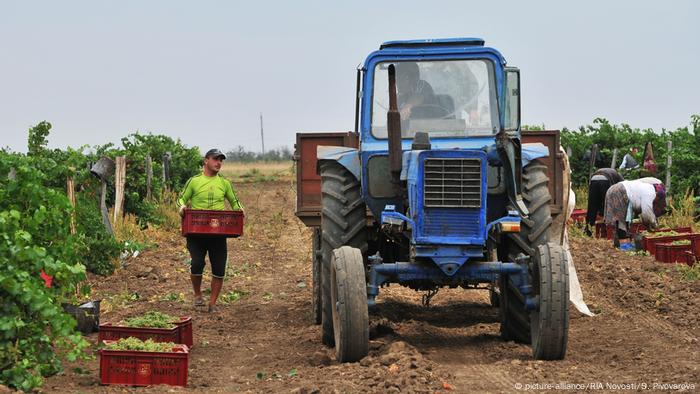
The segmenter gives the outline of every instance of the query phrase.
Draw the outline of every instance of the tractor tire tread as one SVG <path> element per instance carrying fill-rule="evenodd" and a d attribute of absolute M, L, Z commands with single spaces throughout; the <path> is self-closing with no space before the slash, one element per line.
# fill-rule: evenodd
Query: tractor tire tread
<path fill-rule="evenodd" d="M 366 226 L 366 208 L 361 198 L 360 181 L 348 170 L 337 162 L 327 161 L 321 163 L 320 168 L 322 194 L 321 199 L 321 249 L 322 253 L 321 262 L 321 297 L 322 311 L 321 315 L 322 337 L 322 342 L 329 346 L 334 346 L 334 337 L 332 315 L 332 308 L 330 301 L 331 254 L 333 250 L 345 245 L 360 249 L 364 253 L 368 250 L 368 244 Z"/>

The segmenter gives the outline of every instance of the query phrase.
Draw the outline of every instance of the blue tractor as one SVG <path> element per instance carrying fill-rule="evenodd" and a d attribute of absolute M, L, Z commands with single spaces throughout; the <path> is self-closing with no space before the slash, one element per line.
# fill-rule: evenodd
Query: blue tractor
<path fill-rule="evenodd" d="M 525 147 L 521 142 L 519 69 L 507 66 L 503 55 L 477 38 L 389 41 L 367 57 L 357 76 L 356 131 L 360 138 L 357 146 L 320 142 L 316 152 L 301 153 L 297 160 L 314 163 L 320 179 L 319 221 L 314 233 L 314 279 L 317 319 L 321 323 L 323 343 L 335 347 L 339 362 L 354 362 L 368 354 L 369 330 L 368 308 L 373 307 L 382 287 L 393 282 L 425 293 L 424 304 L 442 287 L 492 288 L 492 303 L 500 308 L 502 338 L 531 344 L 535 359 L 562 359 L 566 352 L 568 329 L 568 273 L 566 253 L 557 240 L 548 240 L 551 223 L 549 179 L 541 159 L 551 154 L 542 144 Z"/>

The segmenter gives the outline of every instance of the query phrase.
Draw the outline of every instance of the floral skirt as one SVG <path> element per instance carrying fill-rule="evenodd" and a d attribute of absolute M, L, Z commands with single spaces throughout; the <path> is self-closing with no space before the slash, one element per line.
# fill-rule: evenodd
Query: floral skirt
<path fill-rule="evenodd" d="M 605 198 L 604 218 L 606 225 L 614 225 L 617 223 L 618 228 L 627 232 L 627 225 L 626 221 L 628 209 L 629 201 L 624 184 L 619 183 L 610 187 L 607 192 Z"/>

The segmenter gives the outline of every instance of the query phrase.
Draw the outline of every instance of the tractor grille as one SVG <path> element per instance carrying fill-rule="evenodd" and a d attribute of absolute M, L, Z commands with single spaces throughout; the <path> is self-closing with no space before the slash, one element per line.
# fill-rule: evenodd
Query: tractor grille
<path fill-rule="evenodd" d="M 482 182 L 481 167 L 481 159 L 475 158 L 431 158 L 425 160 L 424 169 L 424 207 L 480 208 L 482 203 L 481 198 L 481 186 Z"/>

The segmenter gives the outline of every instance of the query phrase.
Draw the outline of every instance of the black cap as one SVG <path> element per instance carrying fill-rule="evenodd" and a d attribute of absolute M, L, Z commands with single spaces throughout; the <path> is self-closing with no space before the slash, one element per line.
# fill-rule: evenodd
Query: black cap
<path fill-rule="evenodd" d="M 208 151 L 207 151 L 204 157 L 206 158 L 215 157 L 221 157 L 222 159 L 226 159 L 226 155 L 218 149 L 215 148 Z"/>

